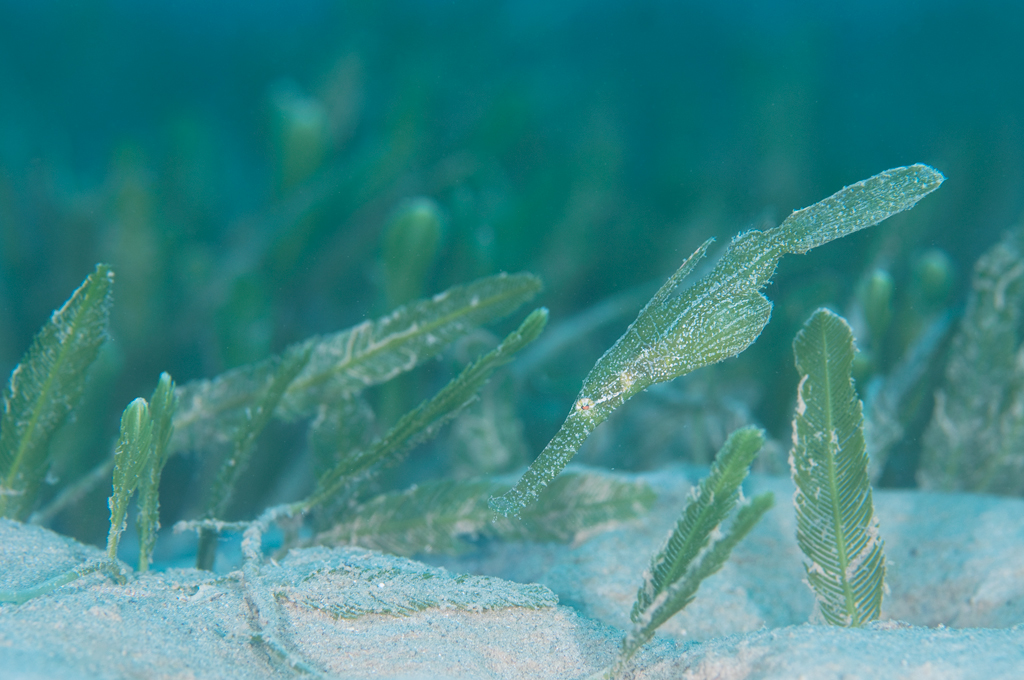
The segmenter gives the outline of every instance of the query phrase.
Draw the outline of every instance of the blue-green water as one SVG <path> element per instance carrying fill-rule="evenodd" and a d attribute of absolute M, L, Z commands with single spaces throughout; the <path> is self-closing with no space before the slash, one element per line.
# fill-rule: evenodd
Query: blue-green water
<path fill-rule="evenodd" d="M 410 197 L 429 197 L 441 225 L 435 247 L 410 286 L 424 295 L 494 272 L 529 270 L 544 278 L 553 327 L 619 293 L 656 285 L 709 235 L 724 241 L 889 167 L 924 161 L 950 178 L 943 187 L 911 212 L 801 258 L 785 258 L 767 294 L 776 304 L 772 323 L 748 353 L 636 406 L 640 422 L 622 423 L 619 432 L 657 433 L 690 399 L 712 405 L 685 411 L 687 434 L 637 449 L 619 440 L 592 447 L 591 460 L 617 467 L 652 467 L 669 459 L 703 459 L 728 428 L 753 420 L 786 441 L 796 380 L 789 343 L 798 327 L 821 304 L 854 316 L 858 287 L 880 268 L 894 285 L 885 307 L 891 320 L 861 348 L 871 352 L 860 379 L 888 374 L 939 313 L 963 306 L 974 262 L 1024 210 L 1024 62 L 1020 4 L 1008 2 L 870 2 L 837 9 L 810 2 L 560 2 L 378 2 L 224 3 L 1 2 L 0 10 L 0 366 L 6 376 L 48 316 L 100 260 L 118 272 L 111 335 L 85 406 L 64 439 L 52 491 L 105 457 L 123 405 L 150 391 L 162 369 L 182 383 L 260 359 L 312 334 L 335 331 L 389 310 L 387 277 L 416 267 L 385 263 L 385 228 Z M 584 335 L 507 388 L 520 422 L 527 461 L 543 446 L 569 407 L 588 367 L 621 332 L 641 303 L 629 302 L 618 317 Z M 301 433 L 282 427 L 269 433 L 238 512 L 244 516 L 274 497 L 273 482 L 304 447 Z M 427 395 L 476 351 L 469 346 L 373 398 L 383 424 Z M 88 511 L 58 520 L 58 529 L 95 541 L 105 533 L 105 487 L 83 502 Z M 891 472 L 892 484 L 914 484 L 915 437 L 927 426 L 928 405 L 907 416 L 906 468 Z M 175 459 L 164 483 L 187 489 L 201 465 Z M 179 492 L 165 497 L 165 523 L 193 511 L 197 500 Z M 443 445 L 417 462 L 428 472 L 450 470 Z M 938 262 L 940 282 L 927 279 L 928 264 Z"/>

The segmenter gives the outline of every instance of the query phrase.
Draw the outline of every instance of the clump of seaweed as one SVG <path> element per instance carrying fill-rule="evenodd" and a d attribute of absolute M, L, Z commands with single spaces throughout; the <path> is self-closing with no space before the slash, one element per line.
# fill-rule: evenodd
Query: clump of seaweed
<path fill-rule="evenodd" d="M 772 493 L 760 494 L 750 501 L 741 504 L 741 485 L 764 442 L 764 432 L 754 427 L 746 427 L 733 432 L 716 456 L 709 475 L 696 486 L 688 503 L 664 546 L 652 559 L 650 570 L 645 572 L 631 614 L 634 627 L 624 637 L 617 660 L 612 666 L 593 676 L 591 680 L 616 677 L 638 650 L 653 637 L 656 629 L 693 601 L 701 582 L 721 569 L 734 548 L 750 531 L 773 504 Z M 728 519 L 739 504 L 728 530 L 720 531 L 719 526 Z"/>
<path fill-rule="evenodd" d="M 771 304 L 761 292 L 784 253 L 800 253 L 873 224 L 910 207 L 941 184 L 943 176 L 925 165 L 893 169 L 857 184 L 791 216 L 776 229 L 739 235 L 711 273 L 676 295 L 676 289 L 709 246 L 706 241 L 659 290 L 620 339 L 594 366 L 570 415 L 549 445 L 512 490 L 490 502 L 502 515 L 516 515 L 538 498 L 599 423 L 640 390 L 735 355 L 754 342 L 770 318 Z M 817 313 L 794 342 L 802 389 L 794 430 L 793 474 L 797 484 L 798 543 L 812 561 L 808 571 L 823 614 L 832 623 L 855 626 L 878 616 L 885 564 L 873 514 L 863 435 L 863 416 L 852 385 L 853 340 L 849 327 L 828 312 Z M 740 486 L 764 441 L 763 431 L 749 427 L 734 431 L 718 454 L 709 477 L 700 483 L 665 546 L 654 558 L 631 614 L 635 628 L 625 636 L 617 662 L 593 678 L 611 678 L 622 672 L 631 657 L 653 636 L 656 629 L 692 601 L 702 581 L 720 569 L 734 548 L 773 504 L 771 494 L 764 494 L 740 507 L 728 531 L 718 529 L 740 500 Z"/>
<path fill-rule="evenodd" d="M 456 551 L 478 536 L 565 540 L 595 524 L 635 517 L 652 503 L 650 489 L 583 471 L 554 480 L 593 429 L 632 396 L 646 388 L 738 354 L 755 341 L 770 318 L 772 306 L 762 292 L 784 253 L 802 253 L 906 210 L 941 184 L 943 176 L 928 166 L 916 165 L 883 172 L 791 215 L 777 228 L 738 235 L 710 273 L 686 288 L 682 283 L 711 245 L 704 242 L 662 286 L 623 335 L 593 367 L 568 418 L 548 447 L 514 486 L 490 479 L 446 479 L 384 494 L 371 483 L 473 403 L 491 376 L 539 336 L 547 321 L 547 309 L 537 308 L 498 344 L 467 365 L 440 390 L 404 414 L 378 439 L 367 437 L 365 389 L 398 378 L 481 325 L 511 313 L 539 292 L 540 282 L 530 274 L 495 275 L 399 307 L 386 316 L 331 335 L 310 338 L 273 357 L 177 388 L 169 375 L 163 373 L 150 399 L 135 398 L 125 409 L 113 461 L 110 529 L 106 556 L 29 590 L 0 594 L 0 602 L 24 602 L 89 573 L 102 570 L 121 583 L 129 576 L 116 554 L 132 496 L 138 491 L 140 544 L 139 570 L 148 569 L 159 524 L 157 489 L 167 456 L 190 449 L 206 457 L 212 472 L 203 516 L 175 527 L 200 533 L 197 566 L 212 566 L 220 533 L 242 532 L 242 579 L 255 622 L 252 638 L 291 668 L 316 672 L 284 644 L 275 598 L 301 595 L 269 592 L 263 578 L 263 538 L 272 525 L 286 528 L 285 546 L 315 543 L 361 544 L 402 553 Z M 23 519 L 33 510 L 48 463 L 48 440 L 72 411 L 105 334 L 113 277 L 109 267 L 101 264 L 65 306 L 56 312 L 13 374 L 7 391 L 0 447 L 0 515 Z M 740 486 L 765 438 L 759 429 L 747 427 L 731 434 L 645 579 L 632 614 L 635 629 L 625 637 L 619 662 L 608 673 L 616 673 L 662 624 L 692 600 L 702 580 L 714 573 L 772 504 L 767 494 L 740 506 L 728 531 L 718 529 L 740 502 Z M 311 492 L 302 499 L 267 508 L 254 519 L 232 522 L 222 519 L 262 433 L 273 420 L 305 423 L 318 475 Z M 551 606 L 550 591 L 517 590 L 493 606 Z M 407 593 L 389 609 L 398 612 L 438 604 Z M 301 539 L 297 530 L 308 516 L 314 516 L 313 536 Z M 363 577 L 340 566 L 338 573 L 356 583 Z M 394 574 L 403 583 L 434 576 Z M 448 598 L 456 606 L 473 608 L 474 602 Z M 491 508 L 506 516 L 491 522 Z"/>
<path fill-rule="evenodd" d="M 29 589 L 0 593 L 0 602 L 22 603 L 99 570 L 122 584 L 130 572 L 117 556 L 133 496 L 138 495 L 139 571 L 149 569 L 159 524 L 158 492 L 162 469 L 169 456 L 186 448 L 200 452 L 216 463 L 203 518 L 179 527 L 199 530 L 198 567 L 211 567 L 220 532 L 243 531 L 243 581 L 260 623 L 252 637 L 294 668 L 307 667 L 278 640 L 278 613 L 261 576 L 262 536 L 271 525 L 317 513 L 322 530 L 305 542 L 360 544 L 402 553 L 456 551 L 469 539 L 484 535 L 521 539 L 565 540 L 596 524 L 633 517 L 650 506 L 654 495 L 644 484 L 623 482 L 587 471 L 566 477 L 562 487 L 529 521 L 491 524 L 487 493 L 509 488 L 489 479 L 443 480 L 392 493 L 375 493 L 372 481 L 385 469 L 400 462 L 412 447 L 429 439 L 471 403 L 492 374 L 538 337 L 548 320 L 545 308 L 534 310 L 505 339 L 464 368 L 445 387 L 401 417 L 382 437 L 372 441 L 356 433 L 350 415 L 359 413 L 361 391 L 396 378 L 487 321 L 509 314 L 539 291 L 539 280 L 528 274 L 489 277 L 401 307 L 385 317 L 333 335 L 312 338 L 286 349 L 281 355 L 179 388 L 166 372 L 149 399 L 135 398 L 122 413 L 120 434 L 113 453 L 110 528 L 105 555 Z M 101 264 L 43 330 L 12 377 L 8 394 L 0 472 L 4 474 L 4 513 L 22 519 L 33 510 L 49 459 L 48 439 L 69 414 L 105 336 L 113 274 Z M 269 508 L 253 521 L 225 522 L 221 519 L 250 460 L 258 437 L 273 419 L 308 422 L 311 446 L 318 451 L 320 473 L 313 491 L 303 500 Z M 525 586 L 486 606 L 552 606 L 555 597 L 545 588 Z M 433 604 L 415 594 L 410 582 L 427 576 L 413 575 L 395 590 L 395 612 Z M 459 581 L 462 596 L 446 595 L 449 606 L 484 607 Z M 491 581 L 479 578 L 478 590 Z"/>
<path fill-rule="evenodd" d="M 1018 227 L 1006 233 L 1002 240 L 979 258 L 974 269 L 971 294 L 950 347 L 943 384 L 936 393 L 933 416 L 925 434 L 919 481 L 923 488 L 1024 495 L 1024 229 Z"/>

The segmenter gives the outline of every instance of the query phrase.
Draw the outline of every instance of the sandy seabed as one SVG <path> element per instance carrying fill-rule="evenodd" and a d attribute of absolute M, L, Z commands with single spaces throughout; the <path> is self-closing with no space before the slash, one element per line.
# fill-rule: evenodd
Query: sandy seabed
<path fill-rule="evenodd" d="M 460 558 L 430 558 L 430 565 L 353 548 L 298 550 L 261 568 L 258 584 L 276 611 L 257 613 L 240 572 L 219 575 L 184 568 L 136 575 L 123 587 L 96 573 L 21 605 L 0 604 L 0 679 L 285 678 L 304 675 L 287 663 L 299 662 L 316 677 L 344 678 L 583 678 L 613 662 L 642 572 L 681 511 L 696 471 L 676 468 L 640 476 L 659 492 L 656 507 L 642 519 L 590 532 L 571 544 L 491 544 Z M 1021 679 L 1024 673 L 1024 500 L 964 494 L 882 491 L 873 494 L 889 568 L 881 621 L 857 630 L 818 625 L 795 537 L 790 480 L 753 476 L 746 492 L 774 491 L 777 504 L 738 548 L 724 569 L 704 583 L 695 601 L 638 655 L 625 677 L 739 680 L 805 678 Z M 0 520 L 0 590 L 27 588 L 100 555 L 100 551 L 40 528 Z M 269 632 L 290 658 L 284 658 L 254 635 Z"/>

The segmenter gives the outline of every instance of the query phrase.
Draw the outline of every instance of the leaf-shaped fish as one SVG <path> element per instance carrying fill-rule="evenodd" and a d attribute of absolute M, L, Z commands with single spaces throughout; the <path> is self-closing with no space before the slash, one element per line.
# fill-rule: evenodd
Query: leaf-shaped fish
<path fill-rule="evenodd" d="M 944 181 L 942 173 L 921 164 L 892 169 L 848 187 L 807 208 L 792 213 L 780 226 L 764 232 L 753 230 L 737 236 L 712 271 L 691 286 L 680 290 L 680 284 L 704 255 L 710 242 L 703 243 L 659 290 L 617 342 L 595 364 L 562 427 L 511 491 L 491 500 L 491 508 L 505 515 L 513 515 L 537 498 L 542 489 L 563 469 L 593 430 L 630 397 L 651 386 L 736 355 L 753 343 L 769 321 L 772 304 L 761 292 L 774 273 L 779 259 L 787 253 L 800 253 L 875 224 L 914 205 Z"/>

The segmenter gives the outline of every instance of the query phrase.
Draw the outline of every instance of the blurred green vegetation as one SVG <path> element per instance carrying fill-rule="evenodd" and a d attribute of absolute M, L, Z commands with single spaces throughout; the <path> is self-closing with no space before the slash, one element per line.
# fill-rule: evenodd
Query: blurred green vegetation
<path fill-rule="evenodd" d="M 0 368 L 6 376 L 49 314 L 100 260 L 116 271 L 111 343 L 104 349 L 73 436 L 57 437 L 68 476 L 106 459 L 122 408 L 168 370 L 180 384 L 260 359 L 312 334 L 340 330 L 411 297 L 502 270 L 535 272 L 544 279 L 552 328 L 580 329 L 575 339 L 535 361 L 483 406 L 521 418 L 514 428 L 533 456 L 561 422 L 587 370 L 633 318 L 639 306 L 611 296 L 656 287 L 705 237 L 717 236 L 721 247 L 736 231 L 769 223 L 882 169 L 915 162 L 932 164 L 950 179 L 937 196 L 882 226 L 783 263 L 767 293 L 776 303 L 772 322 L 749 352 L 683 384 L 666 386 L 636 409 L 637 419 L 658 422 L 681 412 L 687 431 L 657 439 L 678 444 L 678 453 L 625 451 L 613 436 L 637 426 L 613 421 L 584 455 L 617 467 L 645 467 L 675 457 L 707 460 L 736 424 L 754 421 L 786 440 L 796 377 L 789 342 L 810 311 L 826 303 L 847 313 L 866 352 L 858 380 L 889 373 L 937 314 L 965 298 L 971 264 L 1024 210 L 1024 88 L 1024 53 L 1017 29 L 1024 8 L 1003 2 L 880 3 L 834 8 L 803 1 L 763 3 L 748 0 L 728 9 L 693 2 L 433 3 L 423 1 L 258 3 L 75 3 L 0 3 Z M 385 421 L 427 396 L 463 358 L 455 350 L 442 367 L 427 366 L 371 400 Z M 270 479 L 303 447 L 293 431 L 272 429 L 252 472 Z M 99 510 L 59 519 L 65 532 L 93 538 L 104 532 L 104 489 L 89 501 Z M 401 241 L 392 230 L 411 206 L 426 206 L 436 233 Z M 163 483 L 183 485 L 202 467 L 185 459 L 169 463 Z M 617 305 L 597 326 L 571 325 L 609 298 Z M 711 393 L 708 417 L 695 417 L 693 403 Z M 395 263 L 403 247 L 424 256 Z M 162 511 L 179 512 L 170 498 Z"/>

